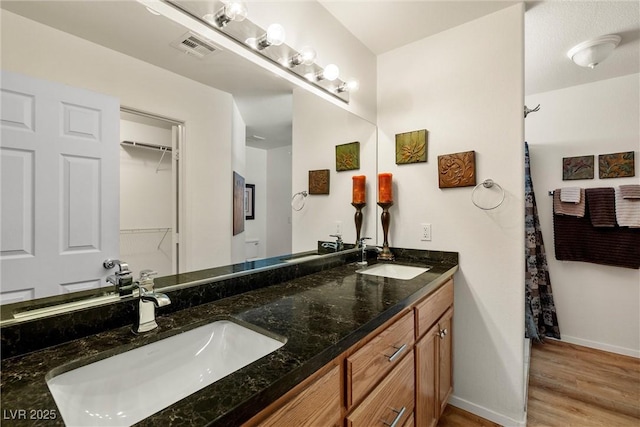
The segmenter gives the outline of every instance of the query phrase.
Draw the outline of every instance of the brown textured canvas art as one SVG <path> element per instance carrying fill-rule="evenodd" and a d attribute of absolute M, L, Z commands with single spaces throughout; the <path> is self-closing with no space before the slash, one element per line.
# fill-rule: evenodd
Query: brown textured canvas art
<path fill-rule="evenodd" d="M 603 155 L 599 155 L 599 178 L 603 179 L 604 178 L 630 177 L 635 176 L 634 153 L 633 150 L 628 152 L 623 152 Z"/>
<path fill-rule="evenodd" d="M 315 170 L 309 171 L 309 194 L 329 194 L 329 189 L 330 183 L 329 181 L 330 173 L 329 169 L 325 169 L 321 170 Z"/>
<path fill-rule="evenodd" d="M 589 155 L 587 156 L 567 157 L 563 158 L 563 180 L 594 179 L 594 155 Z"/>
<path fill-rule="evenodd" d="M 471 186 L 476 185 L 475 160 L 475 151 L 468 151 L 459 153 L 449 154 L 438 156 L 438 166 L 439 188 L 447 188 Z"/>

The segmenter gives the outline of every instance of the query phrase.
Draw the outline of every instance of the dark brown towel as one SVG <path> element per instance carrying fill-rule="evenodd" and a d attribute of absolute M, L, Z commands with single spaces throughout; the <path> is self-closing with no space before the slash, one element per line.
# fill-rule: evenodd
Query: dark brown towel
<path fill-rule="evenodd" d="M 585 190 L 585 194 L 587 201 L 587 206 L 591 220 L 591 224 L 595 227 L 616 227 L 615 196 L 615 192 L 614 188 L 589 188 Z"/>
<path fill-rule="evenodd" d="M 638 269 L 640 268 L 640 229 L 622 227 L 604 228 L 593 227 L 587 213 L 585 217 L 581 218 L 563 215 L 554 215 L 554 237 L 555 257 L 559 260 L 588 262 L 592 263 Z"/>

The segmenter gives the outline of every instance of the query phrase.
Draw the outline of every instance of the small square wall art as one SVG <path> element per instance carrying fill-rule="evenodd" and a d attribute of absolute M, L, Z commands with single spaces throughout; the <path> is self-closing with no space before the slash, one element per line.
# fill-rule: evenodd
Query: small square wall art
<path fill-rule="evenodd" d="M 244 204 L 245 180 L 241 175 L 234 171 L 233 174 L 233 234 L 234 236 L 243 232 L 245 223 L 245 216 L 244 214 L 245 208 Z"/>
<path fill-rule="evenodd" d="M 475 151 L 463 152 L 438 156 L 438 166 L 439 188 L 448 188 L 472 186 L 476 185 L 475 156 Z"/>
<path fill-rule="evenodd" d="M 321 170 L 315 170 L 309 171 L 309 194 L 329 194 L 329 181 L 330 173 L 329 169 L 325 169 Z"/>
<path fill-rule="evenodd" d="M 563 160 L 562 179 L 567 180 L 594 179 L 594 155 L 586 155 L 588 156 L 565 157 Z"/>
<path fill-rule="evenodd" d="M 425 128 L 424 130 L 420 130 L 396 134 L 396 164 L 407 164 L 412 163 L 427 162 L 427 154 L 428 132 Z"/>
<path fill-rule="evenodd" d="M 634 154 L 633 150 L 628 152 L 625 152 L 601 155 L 599 155 L 599 178 L 605 178 L 631 177 L 635 176 Z"/>
<path fill-rule="evenodd" d="M 344 144 L 336 146 L 336 171 L 341 171 L 356 170 L 360 168 L 360 142 L 352 142 L 350 143 Z"/>

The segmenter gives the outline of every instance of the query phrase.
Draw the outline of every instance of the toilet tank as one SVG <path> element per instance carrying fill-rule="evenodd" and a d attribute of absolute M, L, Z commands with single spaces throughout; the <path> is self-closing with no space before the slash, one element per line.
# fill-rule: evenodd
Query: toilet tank
<path fill-rule="evenodd" d="M 252 239 L 245 239 L 245 260 L 249 261 L 257 259 L 259 256 L 259 250 L 260 240 L 256 238 Z"/>

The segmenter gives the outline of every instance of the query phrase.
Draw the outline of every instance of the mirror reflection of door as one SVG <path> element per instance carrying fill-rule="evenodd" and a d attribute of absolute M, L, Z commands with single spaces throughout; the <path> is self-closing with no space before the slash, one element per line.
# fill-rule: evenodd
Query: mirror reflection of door
<path fill-rule="evenodd" d="M 139 271 L 149 269 L 155 271 L 160 277 L 177 273 L 177 190 L 177 164 L 179 157 L 175 154 L 180 142 L 176 139 L 181 133 L 179 122 L 127 109 L 121 109 L 120 132 L 120 259 L 126 261 L 135 278 L 139 276 Z"/>

